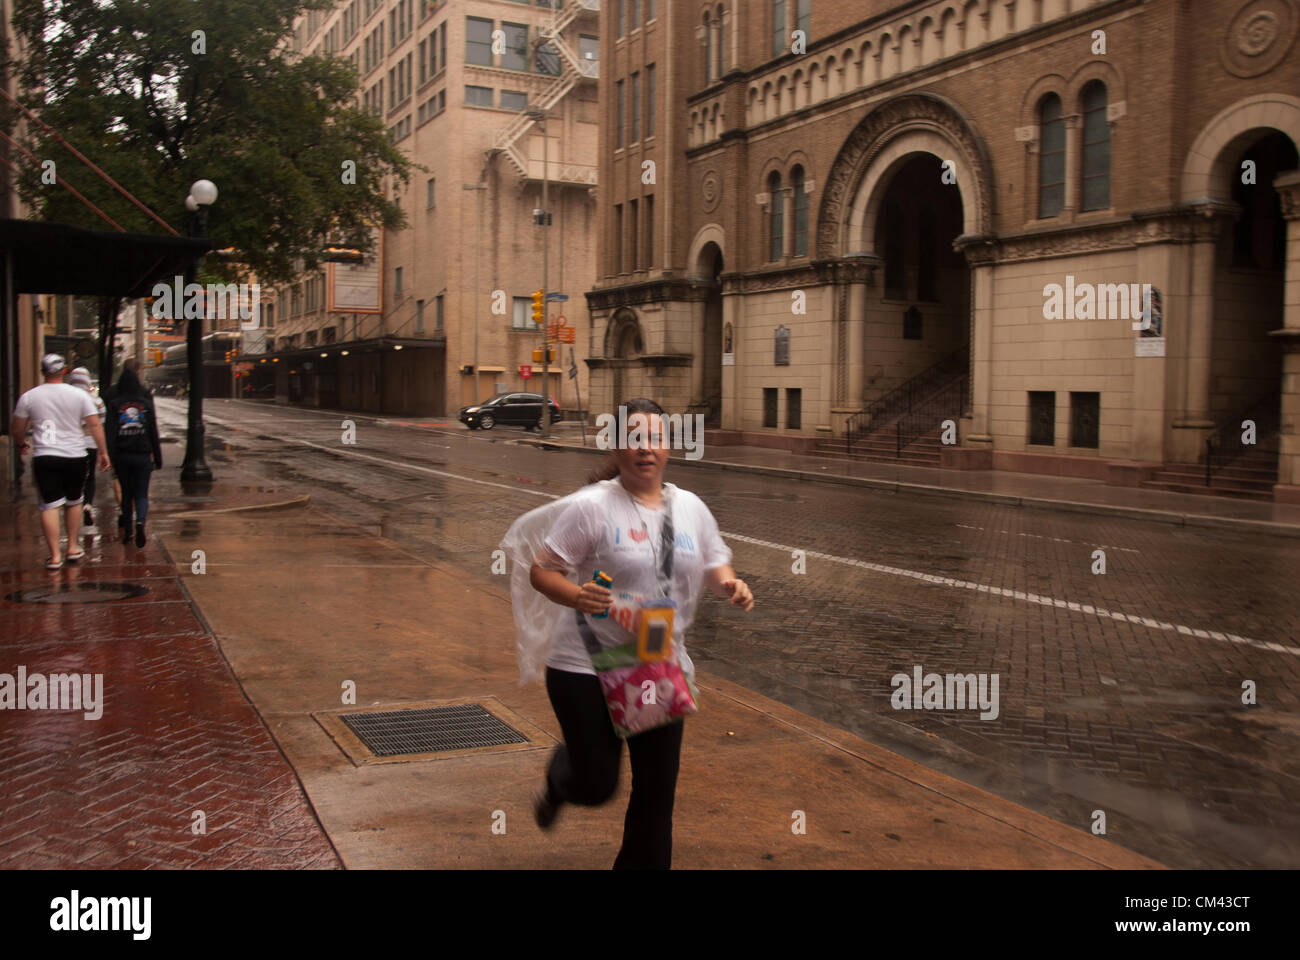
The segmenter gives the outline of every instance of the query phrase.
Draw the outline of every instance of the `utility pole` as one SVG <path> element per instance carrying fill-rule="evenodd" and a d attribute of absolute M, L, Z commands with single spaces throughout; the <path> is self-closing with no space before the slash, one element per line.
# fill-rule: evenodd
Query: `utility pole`
<path fill-rule="evenodd" d="M 545 111 L 538 108 L 529 108 L 526 114 L 541 127 L 543 138 L 543 178 L 540 222 L 543 230 L 542 325 L 543 340 L 542 351 L 542 413 L 540 425 L 541 436 L 549 438 L 551 423 L 549 404 L 549 340 L 548 336 L 549 262 L 549 229 L 551 221 L 549 206 L 549 146 Z"/>

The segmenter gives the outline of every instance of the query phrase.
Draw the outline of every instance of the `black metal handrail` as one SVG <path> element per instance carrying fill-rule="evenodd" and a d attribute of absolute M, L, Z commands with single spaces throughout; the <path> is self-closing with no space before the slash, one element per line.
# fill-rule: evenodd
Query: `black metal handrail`
<path fill-rule="evenodd" d="M 957 381 L 963 384 L 959 402 L 964 404 L 969 354 L 969 346 L 963 346 L 875 400 L 863 410 L 849 417 L 845 424 L 846 451 L 851 452 L 853 439 L 871 430 L 880 429 L 893 420 L 912 414 L 912 424 L 907 429 L 908 443 L 933 428 L 933 424 L 916 434 L 917 426 L 922 422 L 916 415 L 922 409 L 929 410 L 928 400 L 938 394 L 945 394 Z M 896 433 L 901 438 L 902 427 Z"/>
<path fill-rule="evenodd" d="M 1280 428 L 1280 391 L 1271 391 L 1240 412 L 1219 417 L 1215 427 L 1205 438 L 1205 485 L 1211 487 L 1214 473 L 1230 465 L 1249 453 L 1261 448 L 1260 441 L 1277 433 Z M 1241 423 L 1247 420 L 1254 420 L 1256 443 L 1251 446 L 1241 442 Z"/>

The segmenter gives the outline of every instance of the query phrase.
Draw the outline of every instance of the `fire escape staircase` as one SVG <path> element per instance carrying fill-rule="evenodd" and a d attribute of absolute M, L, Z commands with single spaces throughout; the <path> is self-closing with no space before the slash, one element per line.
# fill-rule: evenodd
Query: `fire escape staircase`
<path fill-rule="evenodd" d="M 548 44 L 558 52 L 562 71 L 528 108 L 515 116 L 508 125 L 497 133 L 493 148 L 504 154 L 522 177 L 529 177 L 527 159 L 519 149 L 520 143 L 537 122 L 528 115 L 528 110 L 540 109 L 548 113 L 557 104 L 584 78 L 597 78 L 599 68 L 599 61 L 582 61 L 563 38 L 563 32 L 582 12 L 600 10 L 600 0 L 569 0 L 538 28 L 537 44 Z"/>

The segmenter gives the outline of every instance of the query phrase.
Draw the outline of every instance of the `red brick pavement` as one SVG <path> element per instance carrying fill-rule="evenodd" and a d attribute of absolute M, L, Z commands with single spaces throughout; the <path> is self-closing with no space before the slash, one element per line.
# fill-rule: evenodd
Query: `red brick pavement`
<path fill-rule="evenodd" d="M 86 560 L 53 573 L 43 570 L 44 549 L 33 506 L 0 507 L 6 535 L 0 542 L 0 673 L 75 673 L 103 674 L 103 713 L 99 719 L 86 719 L 83 711 L 0 709 L 0 868 L 341 868 L 341 864 L 293 773 L 257 712 L 246 699 L 216 643 L 197 618 L 160 546 L 153 540 L 142 550 L 115 543 L 88 542 Z M 8 599 L 15 591 L 58 584 L 78 585 L 97 581 L 137 584 L 149 590 L 144 596 L 93 603 L 18 603 Z M 193 833 L 195 811 L 206 816 L 206 833 Z"/>

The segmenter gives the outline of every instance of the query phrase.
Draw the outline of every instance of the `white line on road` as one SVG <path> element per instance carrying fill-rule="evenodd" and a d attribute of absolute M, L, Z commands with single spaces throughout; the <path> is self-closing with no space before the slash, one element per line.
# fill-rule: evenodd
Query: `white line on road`
<path fill-rule="evenodd" d="M 999 530 L 994 532 L 1028 538 L 1043 539 L 1063 543 L 1071 543 L 1095 547 L 1099 549 L 1108 549 L 1125 552 L 1140 553 L 1140 551 L 1132 548 L 1111 547 L 1063 538 L 1022 532 L 1013 533 L 1006 530 Z M 959 528 L 989 533 L 988 528 L 963 524 L 953 524 Z"/>
<path fill-rule="evenodd" d="M 1050 606 L 1100 618 L 1130 623 L 1201 639 L 1211 639 L 1300 657 L 1300 648 L 1219 631 L 1201 629 L 1060 599 L 963 580 L 812 551 L 805 551 L 806 556 L 884 574 L 952 588 L 968 590 L 1044 606 Z M 549 499 L 559 499 L 559 495 L 512 486 L 376 456 L 338 447 L 333 447 L 293 437 L 279 437 L 284 441 L 300 444 L 331 453 L 349 456 L 384 464 L 400 469 L 459 480 Z M 721 530 L 724 537 L 780 551 L 789 555 L 799 548 Z M 206 420 L 229 427 L 238 426 L 211 416 Z"/>

